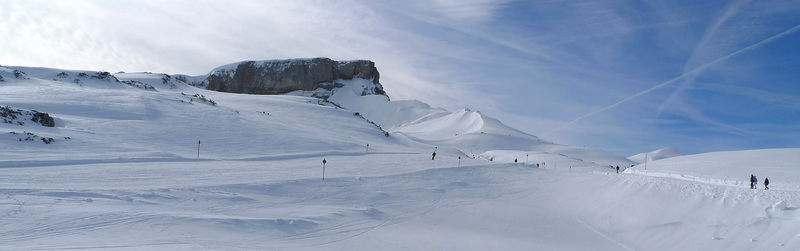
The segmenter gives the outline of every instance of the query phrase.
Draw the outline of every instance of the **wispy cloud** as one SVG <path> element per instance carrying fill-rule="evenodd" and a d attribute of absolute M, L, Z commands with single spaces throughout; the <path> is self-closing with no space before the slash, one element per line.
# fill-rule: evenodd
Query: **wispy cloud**
<path fill-rule="evenodd" d="M 715 20 L 711 25 L 707 27 L 702 37 L 695 47 L 684 67 L 684 73 L 692 72 L 679 82 L 678 86 L 667 99 L 657 110 L 656 117 L 659 117 L 661 113 L 677 100 L 683 91 L 691 86 L 695 80 L 704 71 L 693 71 L 716 57 L 720 50 L 720 45 L 716 40 L 720 38 L 720 27 L 731 19 L 735 17 L 742 7 L 751 0 L 743 0 L 741 1 L 734 1 L 727 6 L 720 17 Z"/>
<path fill-rule="evenodd" d="M 784 93 L 776 93 L 754 88 L 722 84 L 703 84 L 705 85 L 695 87 L 695 89 L 706 90 L 723 93 L 727 93 L 742 97 L 742 99 L 750 99 L 758 101 L 763 104 L 769 104 L 783 109 L 796 110 L 800 110 L 800 96 Z"/>
<path fill-rule="evenodd" d="M 684 73 L 692 72 L 683 79 L 665 102 L 659 107 L 656 117 L 671 106 L 687 88 L 691 88 L 697 78 L 705 72 L 709 67 L 729 58 L 756 48 L 797 31 L 800 27 L 794 26 L 784 31 L 770 34 L 773 29 L 781 27 L 764 27 L 767 23 L 759 24 L 765 19 L 773 18 L 774 6 L 765 6 L 750 0 L 737 0 L 728 4 L 718 17 L 708 26 L 692 52 L 684 67 Z M 755 38 L 769 36 L 762 40 L 750 42 Z M 743 43 L 754 43 L 743 48 L 741 47 Z M 791 12 L 792 7 L 787 6 L 788 12 Z"/>
<path fill-rule="evenodd" d="M 650 88 L 623 99 L 617 102 L 597 110 L 581 116 L 545 134 L 549 134 L 565 127 L 573 124 L 583 119 L 596 114 L 606 111 L 643 95 L 685 79 L 691 79 L 691 82 L 699 74 L 709 68 L 725 61 L 732 57 L 736 56 L 740 54 L 759 47 L 790 34 L 794 33 L 800 30 L 800 24 L 787 30 L 772 36 L 766 39 L 723 56 L 689 71 L 679 76 L 656 85 Z M 701 118 L 702 116 L 695 112 L 690 113 L 690 117 Z M 675 102 L 675 93 L 673 93 L 668 102 Z M 684 90 L 687 86 L 683 86 L 678 90 Z M 708 119 L 697 119 L 699 120 L 708 122 Z M 689 111 L 689 109 L 682 109 L 685 111 Z M 688 81 L 684 81 L 684 83 L 689 83 Z"/>
<path fill-rule="evenodd" d="M 420 1 L 417 3 L 422 5 L 417 10 L 427 9 L 439 13 L 443 17 L 462 23 L 464 22 L 474 24 L 490 21 L 496 14 L 498 9 L 508 2 L 511 2 L 508 0 L 501 1 L 495 0 L 431 0 L 429 1 Z"/>

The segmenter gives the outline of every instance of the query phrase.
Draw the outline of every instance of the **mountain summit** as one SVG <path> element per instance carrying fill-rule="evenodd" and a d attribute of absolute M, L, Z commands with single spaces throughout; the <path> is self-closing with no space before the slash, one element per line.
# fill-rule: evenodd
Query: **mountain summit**
<path fill-rule="evenodd" d="M 205 86 L 208 90 L 224 92 L 256 94 L 284 94 L 296 91 L 312 91 L 314 97 L 328 98 L 332 89 L 342 87 L 341 80 L 348 80 L 359 79 L 370 80 L 375 85 L 363 90 L 363 95 L 375 94 L 380 95 L 386 95 L 379 81 L 379 74 L 374 62 L 366 60 L 337 61 L 327 58 L 270 60 L 264 61 L 244 61 L 219 67 L 211 71 L 201 85 Z"/>

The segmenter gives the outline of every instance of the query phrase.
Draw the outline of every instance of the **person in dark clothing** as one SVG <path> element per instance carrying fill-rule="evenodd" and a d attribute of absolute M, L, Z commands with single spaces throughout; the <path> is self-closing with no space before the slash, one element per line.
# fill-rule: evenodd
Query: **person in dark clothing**
<path fill-rule="evenodd" d="M 436 155 L 436 152 L 433 152 L 432 155 L 432 160 L 434 160 Z"/>
<path fill-rule="evenodd" d="M 616 173 L 619 173 L 619 166 L 616 166 Z"/>
<path fill-rule="evenodd" d="M 757 183 L 758 185 L 757 179 L 756 175 L 755 177 L 754 175 L 752 179 L 753 183 L 753 189 L 757 189 Z"/>
<path fill-rule="evenodd" d="M 770 189 L 768 188 L 769 182 L 768 178 L 765 178 L 764 183 L 765 187 L 765 191 L 766 190 Z"/>
<path fill-rule="evenodd" d="M 754 189 L 756 181 L 756 179 L 754 175 L 752 174 L 751 173 L 750 183 L 751 181 L 750 185 L 750 189 Z"/>

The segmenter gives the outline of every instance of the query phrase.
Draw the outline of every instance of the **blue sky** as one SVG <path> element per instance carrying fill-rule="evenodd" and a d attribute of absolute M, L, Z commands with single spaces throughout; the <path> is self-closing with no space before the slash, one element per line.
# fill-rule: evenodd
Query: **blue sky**
<path fill-rule="evenodd" d="M 800 1 L 509 1 L 461 0 L 359 1 L 66 1 L 0 1 L 0 49 L 0 64 L 111 71 L 145 71 L 201 75 L 220 65 L 245 60 L 324 57 L 340 60 L 367 59 L 375 61 L 388 94 L 394 99 L 416 99 L 451 110 L 469 107 L 529 133 L 558 143 L 595 147 L 625 156 L 669 146 L 686 153 L 765 148 L 800 147 Z"/>

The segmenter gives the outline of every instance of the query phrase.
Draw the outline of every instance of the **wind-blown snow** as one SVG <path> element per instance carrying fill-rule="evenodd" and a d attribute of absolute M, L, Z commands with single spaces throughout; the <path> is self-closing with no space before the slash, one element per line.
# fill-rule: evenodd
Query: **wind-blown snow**
<path fill-rule="evenodd" d="M 800 248 L 800 171 L 800 149 L 774 149 L 700 154 L 657 159 L 628 168 L 634 162 L 601 150 L 561 145 L 515 130 L 477 111 L 463 110 L 452 112 L 430 107 L 420 101 L 390 101 L 384 96 L 360 96 L 364 83 L 352 80 L 330 98 L 345 110 L 317 99 L 297 96 L 264 96 L 213 92 L 191 87 L 174 75 L 143 73 L 112 74 L 118 79 L 91 78 L 100 72 L 0 66 L 0 105 L 49 113 L 56 120 L 56 127 L 0 123 L 0 250 L 83 249 L 124 250 L 608 250 L 796 250 Z M 770 190 L 747 188 L 750 173 L 771 179 Z M 55 139 L 53 143 L 17 140 L 20 136 L 24 132 Z M 436 160 L 431 160 L 432 150 L 438 149 Z M 610 166 L 622 166 L 620 175 Z M 387 138 L 376 124 L 391 134 Z M 324 180 L 322 159 L 326 159 Z"/>

